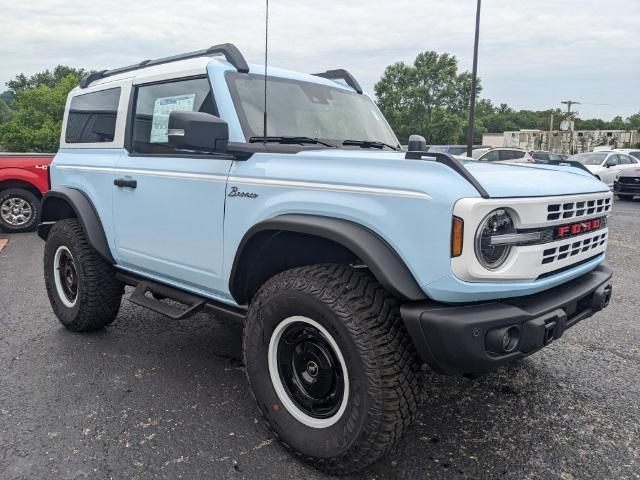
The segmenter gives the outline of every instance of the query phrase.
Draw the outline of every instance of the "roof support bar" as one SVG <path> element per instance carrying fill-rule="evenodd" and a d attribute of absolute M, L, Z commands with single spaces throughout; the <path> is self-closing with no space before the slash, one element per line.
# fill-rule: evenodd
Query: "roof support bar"
<path fill-rule="evenodd" d="M 136 70 L 151 66 L 160 65 L 188 59 L 208 56 L 212 56 L 220 54 L 224 56 L 228 62 L 232 64 L 240 73 L 248 73 L 249 69 L 248 65 L 242 54 L 236 46 L 230 43 L 216 45 L 205 49 L 153 60 L 145 60 L 137 64 L 110 70 L 106 70 L 90 73 L 81 80 L 80 87 L 85 89 L 94 81 L 111 76 Z"/>
<path fill-rule="evenodd" d="M 359 94 L 364 93 L 360 85 L 350 73 L 344 69 L 336 69 L 334 70 L 329 70 L 325 72 L 321 73 L 316 73 L 312 75 L 332 80 L 343 80 L 352 88 Z"/>
<path fill-rule="evenodd" d="M 452 156 L 441 152 L 417 151 L 408 151 L 405 156 L 405 159 L 409 159 L 420 160 L 424 157 L 432 157 L 436 162 L 444 164 L 458 173 L 474 187 L 482 197 L 486 199 L 491 197 L 488 193 L 476 178 L 465 168 L 461 162 Z"/>

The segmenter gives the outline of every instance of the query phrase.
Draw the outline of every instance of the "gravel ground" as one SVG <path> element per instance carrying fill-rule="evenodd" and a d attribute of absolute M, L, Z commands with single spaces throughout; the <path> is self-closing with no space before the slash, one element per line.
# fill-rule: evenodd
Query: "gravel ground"
<path fill-rule="evenodd" d="M 202 315 L 183 321 L 172 321 L 125 301 L 115 325 L 94 334 L 75 334 L 62 328 L 52 313 L 44 289 L 41 264 L 43 244 L 34 234 L 0 235 L 10 240 L 0 257 L 0 477 L 4 479 L 245 478 L 323 479 L 327 477 L 288 455 L 259 420 L 245 380 L 241 358 L 241 326 Z M 609 261 L 615 271 L 613 303 L 607 310 L 567 331 L 561 340 L 522 362 L 474 380 L 424 373 L 425 394 L 416 426 L 389 455 L 355 478 L 361 479 L 422 478 L 640 479 L 640 325 L 635 314 L 640 308 L 640 202 L 617 202 L 610 220 Z"/>

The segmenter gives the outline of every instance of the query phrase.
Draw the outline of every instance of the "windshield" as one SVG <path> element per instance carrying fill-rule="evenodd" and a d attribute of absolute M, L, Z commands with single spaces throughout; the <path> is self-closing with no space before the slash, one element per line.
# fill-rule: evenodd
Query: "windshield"
<path fill-rule="evenodd" d="M 569 157 L 569 160 L 576 161 L 585 165 L 600 165 L 604 160 L 607 157 L 608 153 L 582 153 Z"/>
<path fill-rule="evenodd" d="M 267 88 L 267 136 L 272 137 L 305 137 L 322 140 L 341 145 L 343 140 L 360 140 L 385 143 L 397 147 L 398 141 L 388 124 L 374 103 L 366 96 L 339 88 L 314 83 L 269 76 Z M 247 141 L 253 137 L 263 137 L 264 81 L 264 75 L 227 74 L 227 82 Z"/>

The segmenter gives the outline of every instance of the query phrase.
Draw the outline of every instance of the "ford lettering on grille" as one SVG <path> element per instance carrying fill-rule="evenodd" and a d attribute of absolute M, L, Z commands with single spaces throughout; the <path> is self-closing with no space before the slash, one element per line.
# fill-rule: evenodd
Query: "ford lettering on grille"
<path fill-rule="evenodd" d="M 593 219 L 587 220 L 570 224 L 562 225 L 555 228 L 554 233 L 554 239 L 561 239 L 575 236 L 597 230 L 605 226 L 606 222 L 605 218 L 595 218 Z"/>

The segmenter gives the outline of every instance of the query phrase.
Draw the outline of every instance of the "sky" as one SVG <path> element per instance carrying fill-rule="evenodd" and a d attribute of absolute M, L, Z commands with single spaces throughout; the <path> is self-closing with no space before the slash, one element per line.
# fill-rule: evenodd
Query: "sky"
<path fill-rule="evenodd" d="M 583 102 L 577 108 L 582 118 L 600 117 L 608 120 L 619 114 L 624 118 L 640 111 L 640 0 L 535 0 L 485 0 L 482 6 L 478 72 L 483 88 L 481 97 L 519 109 L 543 109 L 563 107 L 560 102 L 568 99 Z M 0 0 L 0 92 L 6 82 L 20 72 L 31 74 L 60 64 L 102 70 L 228 42 L 236 44 L 250 63 L 263 63 L 265 1 L 191 0 Z M 311 73 L 340 67 L 349 70 L 370 94 L 387 65 L 400 61 L 411 63 L 420 51 L 433 50 L 457 56 L 461 70 L 471 70 L 476 0 L 317 1 L 295 0 L 270 0 L 269 65 Z"/>

